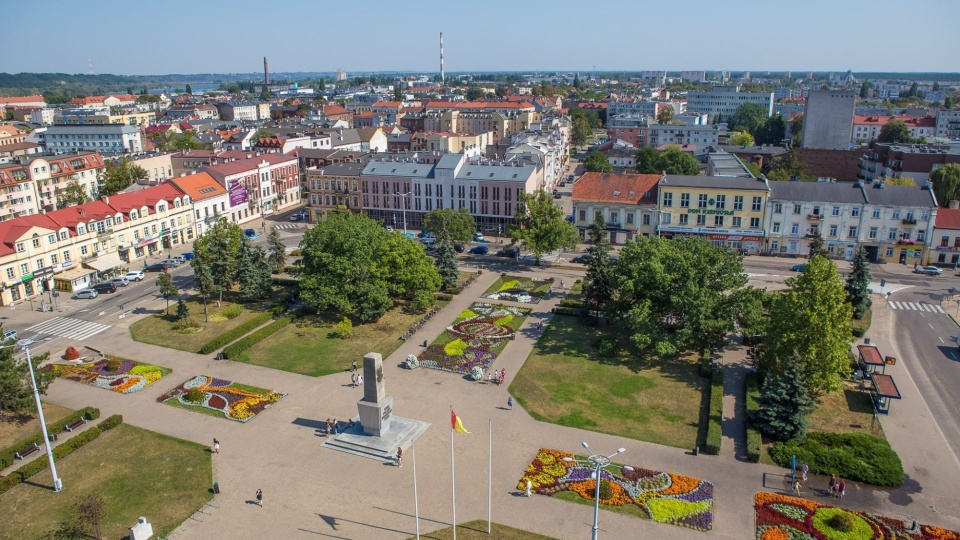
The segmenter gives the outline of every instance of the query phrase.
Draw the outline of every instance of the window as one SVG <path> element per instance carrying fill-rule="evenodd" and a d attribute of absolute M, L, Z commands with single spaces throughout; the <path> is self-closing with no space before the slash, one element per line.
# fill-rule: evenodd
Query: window
<path fill-rule="evenodd" d="M 832 209 L 832 215 L 835 216 L 840 216 L 841 210 L 840 206 L 833 206 Z"/>
<path fill-rule="evenodd" d="M 897 210 L 893 210 L 892 215 L 892 219 L 897 220 L 901 219 L 901 212 L 898 208 Z"/>
<path fill-rule="evenodd" d="M 650 226 L 650 217 L 652 217 L 648 214 L 643 214 L 642 219 L 642 224 L 646 226 Z"/>
<path fill-rule="evenodd" d="M 735 196 L 734 203 L 734 210 L 736 211 L 743 210 L 743 205 L 744 197 L 742 196 Z"/>
<path fill-rule="evenodd" d="M 872 239 L 876 239 L 878 234 L 878 227 L 870 227 L 869 232 L 869 238 Z"/>
<path fill-rule="evenodd" d="M 50 256 L 52 266 L 53 265 L 57 265 L 58 263 L 58 258 L 56 254 L 55 253 Z"/>
<path fill-rule="evenodd" d="M 688 214 L 681 214 L 679 217 L 679 224 L 682 225 L 687 225 L 689 216 Z"/>
<path fill-rule="evenodd" d="M 922 230 L 918 230 L 920 231 L 917 231 L 917 242 L 924 242 L 925 240 L 925 235 L 926 231 Z"/>
<path fill-rule="evenodd" d="M 879 208 L 875 208 L 873 211 L 872 216 L 875 219 L 880 219 L 881 217 L 881 212 Z"/>
<path fill-rule="evenodd" d="M 664 193 L 663 200 L 663 206 L 666 207 L 672 207 L 672 193 L 668 192 Z"/>
<path fill-rule="evenodd" d="M 753 197 L 752 202 L 752 211 L 761 211 L 762 205 L 762 197 Z"/>
<path fill-rule="evenodd" d="M 851 213 L 852 217 L 859 217 L 860 215 L 860 209 L 859 207 L 855 207 L 851 209 Z"/>
<path fill-rule="evenodd" d="M 778 214 L 783 212 L 783 204 L 778 202 L 774 204 L 774 213 L 778 213 Z"/>
<path fill-rule="evenodd" d="M 698 208 L 703 209 L 707 208 L 708 200 L 708 195 L 706 194 L 699 194 L 698 199 Z"/>
<path fill-rule="evenodd" d="M 40 246 L 40 239 L 38 238 L 33 238 L 32 241 L 32 246 L 35 248 L 39 248 Z"/>
<path fill-rule="evenodd" d="M 772 241 L 771 244 L 771 250 L 773 251 L 777 251 L 779 247 L 779 242 L 777 241 Z"/>
<path fill-rule="evenodd" d="M 888 236 L 888 240 L 895 241 L 897 240 L 898 229 L 896 228 L 890 228 Z"/>
<path fill-rule="evenodd" d="M 850 226 L 848 232 L 848 237 L 851 238 L 855 238 L 857 235 L 858 228 L 855 226 Z"/>
<path fill-rule="evenodd" d="M 706 224 L 706 216 L 704 215 L 698 215 L 697 218 L 697 224 L 698 226 L 702 226 Z"/>
<path fill-rule="evenodd" d="M 29 267 L 28 263 L 22 263 L 20 266 L 21 275 L 23 275 L 29 273 Z"/>
<path fill-rule="evenodd" d="M 579 215 L 579 221 L 583 222 L 586 221 L 586 210 L 580 210 Z"/>
<path fill-rule="evenodd" d="M 793 207 L 793 214 L 801 214 L 802 206 L 799 204 L 794 204 Z"/>
<path fill-rule="evenodd" d="M 62 231 L 59 233 L 59 237 L 61 241 L 67 240 L 68 236 L 68 234 L 66 231 Z"/>
<path fill-rule="evenodd" d="M 759 229 L 760 227 L 760 218 L 756 217 L 752 217 L 751 219 L 750 217 L 750 225 L 751 229 Z"/>
<path fill-rule="evenodd" d="M 914 220 L 914 212 L 912 211 L 908 211 L 906 215 L 906 220 Z"/>
<path fill-rule="evenodd" d="M 926 212 L 921 212 L 920 216 L 920 220 L 923 221 L 928 221 L 929 217 L 929 214 Z"/>
<path fill-rule="evenodd" d="M 781 223 L 779 222 L 774 222 L 773 224 L 773 228 L 772 232 L 775 233 L 780 233 L 781 227 Z"/>
<path fill-rule="evenodd" d="M 634 222 L 634 215 L 631 211 L 631 213 L 627 213 L 626 218 L 626 223 L 629 224 L 633 224 Z"/>
<path fill-rule="evenodd" d="M 792 223 L 791 226 L 791 234 L 795 235 L 800 233 L 799 232 L 799 223 Z"/>
<path fill-rule="evenodd" d="M 822 215 L 821 208 L 820 206 L 816 205 L 813 208 L 813 214 L 818 216 Z"/>
<path fill-rule="evenodd" d="M 680 207 L 683 208 L 689 208 L 690 206 L 690 194 L 686 193 L 682 193 L 684 194 L 681 194 L 681 200 Z"/>
<path fill-rule="evenodd" d="M 893 254 L 894 250 L 892 247 L 888 247 L 886 251 L 886 257 L 893 257 Z"/>
<path fill-rule="evenodd" d="M 732 220 L 732 226 L 736 228 L 742 227 L 741 226 L 741 218 L 739 217 L 733 217 Z"/>
<path fill-rule="evenodd" d="M 47 238 L 48 243 L 52 244 L 56 242 L 56 235 L 54 234 L 50 234 Z"/>
<path fill-rule="evenodd" d="M 18 243 L 17 242 L 16 247 L 17 252 L 24 252 L 25 250 L 24 244 L 22 243 Z"/>
<path fill-rule="evenodd" d="M 830 225 L 829 230 L 829 236 L 834 237 L 836 237 L 838 232 L 838 226 L 836 225 Z"/>
<path fill-rule="evenodd" d="M 82 247 L 81 245 L 81 255 L 83 256 L 87 256 L 89 252 L 88 250 L 88 246 L 87 245 L 83 245 Z"/>
<path fill-rule="evenodd" d="M 6 269 L 7 280 L 8 279 L 12 279 L 15 277 L 15 273 L 13 268 L 11 267 Z M 960 237 L 958 237 L 958 240 L 960 240 Z"/>
<path fill-rule="evenodd" d="M 724 209 L 725 207 L 725 202 L 726 196 L 724 195 L 718 195 L 716 198 L 716 208 L 720 209 Z"/>
<path fill-rule="evenodd" d="M 715 217 L 715 221 L 714 226 L 722 227 L 724 224 L 724 217 L 719 215 L 715 216 L 713 217 Z"/>
<path fill-rule="evenodd" d="M 945 235 L 941 237 L 940 246 L 941 247 L 949 247 L 949 236 Z M 960 240 L 960 237 L 958 237 L 958 240 Z"/>

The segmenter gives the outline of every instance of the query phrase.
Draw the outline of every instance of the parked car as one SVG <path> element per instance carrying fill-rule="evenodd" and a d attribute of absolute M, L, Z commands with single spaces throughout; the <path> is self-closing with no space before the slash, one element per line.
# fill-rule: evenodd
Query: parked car
<path fill-rule="evenodd" d="M 145 275 L 143 271 L 132 271 L 126 273 L 123 277 L 130 281 L 141 281 L 144 279 Z"/>
<path fill-rule="evenodd" d="M 183 255 L 175 255 L 170 258 L 177 260 L 180 264 L 184 264 L 186 263 L 188 259 Z"/>
<path fill-rule="evenodd" d="M 260 235 L 255 229 L 249 228 L 244 230 L 244 233 L 247 238 L 252 240 L 260 236 Z"/>
<path fill-rule="evenodd" d="M 478 232 L 474 234 L 473 241 L 482 243 L 486 242 L 486 241 L 482 233 Z"/>
<path fill-rule="evenodd" d="M 392 233 L 394 232 L 394 228 L 392 226 L 388 226 L 387 225 L 386 230 L 388 233 Z"/>
<path fill-rule="evenodd" d="M 195 254 L 192 252 L 187 252 L 180 256 L 186 261 L 189 261 L 195 258 Z"/>
<path fill-rule="evenodd" d="M 289 219 L 292 222 L 296 222 L 301 220 L 301 218 L 300 214 L 296 213 L 294 214 L 292 214 Z"/>
<path fill-rule="evenodd" d="M 110 280 L 110 283 L 118 287 L 124 287 L 128 286 L 130 282 L 126 277 L 120 276 Z"/>
<path fill-rule="evenodd" d="M 454 246 L 455 252 L 459 253 L 463 253 L 464 251 L 464 246 L 460 244 L 454 244 Z"/>
<path fill-rule="evenodd" d="M 914 269 L 914 273 L 932 275 L 942 275 L 942 270 L 935 266 L 925 266 Z"/>
<path fill-rule="evenodd" d="M 574 263 L 586 264 L 590 262 L 593 258 L 593 254 L 586 254 L 575 257 L 570 261 Z"/>
<path fill-rule="evenodd" d="M 3 341 L 11 340 L 15 342 L 19 341 L 19 336 L 16 330 L 9 330 L 4 332 L 3 337 Z"/>
<path fill-rule="evenodd" d="M 92 299 L 96 298 L 99 294 L 96 290 L 92 289 L 80 289 L 82 290 L 75 291 L 71 298 L 78 299 Z"/>
<path fill-rule="evenodd" d="M 167 267 L 178 267 L 181 263 L 179 259 L 171 258 L 169 259 L 165 259 L 161 261 L 161 263 L 167 265 Z"/>
<path fill-rule="evenodd" d="M 469 252 L 470 254 L 485 255 L 489 253 L 489 248 L 484 245 L 479 245 L 481 246 L 476 246 L 470 249 Z"/>
<path fill-rule="evenodd" d="M 170 266 L 163 263 L 155 263 L 147 266 L 146 269 L 147 272 L 161 272 L 167 270 Z"/>
<path fill-rule="evenodd" d="M 496 255 L 500 257 L 517 257 L 520 251 L 519 247 L 508 247 L 502 249 L 498 251 Z"/>
<path fill-rule="evenodd" d="M 114 283 L 108 282 L 96 284 L 91 287 L 91 288 L 98 293 L 111 294 L 117 292 L 118 288 Z"/>
<path fill-rule="evenodd" d="M 791 267 L 791 270 L 795 272 L 802 272 L 806 270 L 807 266 L 807 264 L 798 264 Z"/>

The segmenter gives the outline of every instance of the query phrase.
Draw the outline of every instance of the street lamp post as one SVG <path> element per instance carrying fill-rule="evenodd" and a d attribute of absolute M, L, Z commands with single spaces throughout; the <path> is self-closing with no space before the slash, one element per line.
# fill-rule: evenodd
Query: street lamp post
<path fill-rule="evenodd" d="M 62 489 L 62 480 L 58 477 L 49 436 L 47 430 L 39 392 L 36 381 L 30 353 L 29 346 L 25 345 L 23 348 L 26 354 L 26 359 L 31 379 L 32 389 L 44 439 L 45 446 L 54 484 L 54 491 L 59 493 Z M 4 346 L 2 348 L 15 348 L 16 344 Z"/>
<path fill-rule="evenodd" d="M 597 454 L 591 450 L 586 442 L 582 442 L 582 446 L 591 454 L 584 460 L 579 460 L 569 457 L 564 457 L 562 461 L 579 463 L 591 466 L 595 469 L 591 476 L 595 479 L 595 500 L 594 517 L 592 531 L 592 540 L 598 540 L 599 524 L 598 526 L 601 476 L 604 468 L 611 464 L 611 458 L 624 452 L 626 448 L 620 448 L 613 454 L 606 456 L 601 454 Z M 622 470 L 633 471 L 633 467 L 624 466 Z"/>
<path fill-rule="evenodd" d="M 402 211 L 403 229 L 405 237 L 407 233 L 407 224 L 405 216 L 406 202 L 406 197 L 411 195 L 413 193 L 409 192 L 402 194 L 398 192 L 396 194 L 403 198 L 402 201 Z"/>

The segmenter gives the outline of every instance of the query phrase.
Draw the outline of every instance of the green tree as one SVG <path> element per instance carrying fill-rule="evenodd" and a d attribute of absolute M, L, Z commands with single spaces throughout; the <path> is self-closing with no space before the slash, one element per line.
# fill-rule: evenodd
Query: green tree
<path fill-rule="evenodd" d="M 446 236 L 454 243 L 463 244 L 472 241 L 477 226 L 474 219 L 466 208 L 455 210 L 451 208 L 436 208 L 426 213 L 423 220 L 423 228 L 439 238 Z"/>
<path fill-rule="evenodd" d="M 187 306 L 185 302 L 182 297 L 178 299 L 176 313 L 176 317 L 177 321 L 187 319 L 189 316 L 189 311 Z"/>
<path fill-rule="evenodd" d="M 117 162 L 107 160 L 103 187 L 100 191 L 100 195 L 111 196 L 124 190 L 131 186 L 134 182 L 148 177 L 148 172 L 138 165 L 134 164 L 130 158 L 121 158 Z"/>
<path fill-rule="evenodd" d="M 176 297 L 178 294 L 178 290 L 174 283 L 170 274 L 165 271 L 160 273 L 155 281 L 155 285 L 157 286 L 159 294 L 166 300 L 166 314 L 169 314 L 169 307 L 170 299 Z"/>
<path fill-rule="evenodd" d="M 600 314 L 614 295 L 613 274 L 610 258 L 610 247 L 608 235 L 605 230 L 605 222 L 602 216 L 597 214 L 589 232 L 591 246 L 588 250 L 592 257 L 588 262 L 583 288 L 583 297 L 588 310 L 595 313 L 598 320 Z"/>
<path fill-rule="evenodd" d="M 420 244 L 402 235 L 390 234 L 378 223 L 364 216 L 347 212 L 332 212 L 326 220 L 307 230 L 301 243 L 303 258 L 300 287 L 301 298 L 318 310 L 331 311 L 340 315 L 350 315 L 363 322 L 377 320 L 393 306 L 395 300 L 407 300 L 418 308 L 433 300 L 429 298 L 440 287 L 441 279 Z"/>
<path fill-rule="evenodd" d="M 756 139 L 758 130 L 764 125 L 768 117 L 768 109 L 756 103 L 748 103 L 738 107 L 736 111 L 728 121 L 728 129 L 740 131 L 742 130 L 751 133 Z"/>
<path fill-rule="evenodd" d="M 90 197 L 85 188 L 77 181 L 73 181 L 68 183 L 65 188 L 56 192 L 57 200 L 57 209 L 61 209 L 86 203 L 91 201 Z"/>
<path fill-rule="evenodd" d="M 667 106 L 659 107 L 657 108 L 656 119 L 657 124 L 665 125 L 670 124 L 673 118 L 674 113 L 674 109 L 671 104 Z"/>
<path fill-rule="evenodd" d="M 394 86 L 393 95 L 394 101 L 397 101 L 402 102 L 404 99 L 403 90 L 398 84 Z"/>
<path fill-rule="evenodd" d="M 799 358 L 798 369 L 803 373 L 809 394 L 815 398 L 840 389 L 843 378 L 849 374 L 849 352 L 852 339 L 851 327 L 852 307 L 846 302 L 847 296 L 843 282 L 833 261 L 821 256 L 815 256 L 808 261 L 806 269 L 797 277 L 786 279 L 789 291 L 776 295 L 770 308 L 768 328 L 763 345 L 760 368 L 765 377 L 774 377 L 784 372 L 794 357 Z"/>
<path fill-rule="evenodd" d="M 744 131 L 737 131 L 730 136 L 729 143 L 730 145 L 739 146 L 752 146 L 755 144 L 755 140 L 753 136 L 748 132 Z"/>
<path fill-rule="evenodd" d="M 859 94 L 859 99 L 864 100 L 869 99 L 870 95 L 870 91 L 871 85 L 869 81 L 864 81 L 861 86 Z"/>
<path fill-rule="evenodd" d="M 521 194 L 521 203 L 518 207 L 515 219 L 515 224 L 511 225 L 511 236 L 514 242 L 520 241 L 525 249 L 532 252 L 535 258 L 536 264 L 540 263 L 541 256 L 545 253 L 559 249 L 567 249 L 575 247 L 580 238 L 578 230 L 574 225 L 566 221 L 563 209 L 555 203 L 552 197 L 544 191 L 539 191 L 535 194 Z"/>
<path fill-rule="evenodd" d="M 434 262 L 436 268 L 441 278 L 442 284 L 442 289 L 448 291 L 457 288 L 460 272 L 453 243 L 447 235 L 438 236 L 436 256 Z"/>
<path fill-rule="evenodd" d="M 267 87 L 264 87 L 260 94 L 260 100 L 263 101 L 268 101 L 271 99 L 272 95 L 270 91 Z"/>
<path fill-rule="evenodd" d="M 279 231 L 275 229 L 267 236 L 267 243 L 269 251 L 269 265 L 277 272 L 282 272 L 286 265 L 286 247 L 281 238 Z"/>
<path fill-rule="evenodd" d="M 580 82 L 578 74 L 575 74 L 575 77 L 573 83 L 573 87 L 577 89 L 581 88 L 580 87 Z"/>
<path fill-rule="evenodd" d="M 773 439 L 782 441 L 796 439 L 801 441 L 805 438 L 807 427 L 806 416 L 814 411 L 815 403 L 808 393 L 804 372 L 800 368 L 804 360 L 794 355 L 785 365 L 783 371 L 767 379 L 760 394 L 756 399 L 758 409 L 750 412 L 750 419 L 756 428 Z"/>
<path fill-rule="evenodd" d="M 795 177 L 801 180 L 810 181 L 816 179 L 807 173 L 806 165 L 804 164 L 791 152 L 773 159 L 770 168 L 766 173 L 766 177 L 771 180 L 782 181 L 788 181 Z"/>
<path fill-rule="evenodd" d="M 10 415 L 26 420 L 35 410 L 35 405 L 28 367 L 26 361 L 16 358 L 14 347 L 5 347 L 0 350 L 0 420 Z M 32 355 L 32 360 L 38 391 L 45 395 L 48 387 L 56 377 L 53 372 L 39 369 L 41 364 L 49 358 L 49 352 L 37 355 Z M 8 341 L 5 345 L 13 345 L 12 341 Z"/>
<path fill-rule="evenodd" d="M 938 91 L 941 89 L 938 81 L 934 81 L 932 88 L 932 91 Z"/>
<path fill-rule="evenodd" d="M 484 97 L 485 93 L 482 88 L 474 86 L 468 89 L 465 96 L 466 100 L 471 101 L 476 101 Z"/>
<path fill-rule="evenodd" d="M 894 119 L 881 127 L 880 132 L 876 141 L 883 143 L 904 143 L 911 142 L 912 138 L 908 126 L 902 121 Z"/>
<path fill-rule="evenodd" d="M 954 104 L 954 102 L 953 97 L 949 95 L 945 97 L 944 102 L 944 109 L 949 110 L 953 108 Z"/>
<path fill-rule="evenodd" d="M 803 129 L 804 117 L 803 113 L 794 118 L 790 128 L 791 134 L 795 137 L 801 136 Z"/>
<path fill-rule="evenodd" d="M 613 171 L 613 167 L 606 155 L 600 151 L 596 151 L 589 155 L 584 162 L 585 169 L 590 172 L 594 172 L 609 173 Z"/>
<path fill-rule="evenodd" d="M 249 242 L 245 239 L 237 256 L 238 260 L 237 279 L 239 286 L 239 297 L 246 301 L 256 301 L 268 298 L 272 290 L 271 269 L 275 262 L 262 247 L 252 247 Z"/>
<path fill-rule="evenodd" d="M 947 207 L 952 200 L 960 200 L 960 164 L 946 164 L 934 171 L 930 175 L 930 180 L 932 183 L 935 196 L 940 206 Z"/>
<path fill-rule="evenodd" d="M 193 137 L 189 132 L 185 132 L 172 138 L 165 143 L 161 144 L 161 147 L 166 150 L 185 150 L 204 149 L 206 145 L 195 139 Z"/>
<path fill-rule="evenodd" d="M 725 248 L 712 246 L 709 241 L 699 237 L 667 239 L 640 237 L 621 250 L 614 279 L 615 291 L 607 310 L 630 336 L 635 346 L 642 351 L 652 351 L 660 356 L 673 355 L 690 348 L 698 349 L 723 347 L 734 328 L 739 315 L 752 313 L 753 308 L 741 304 L 757 297 L 745 293 L 747 280 L 743 273 L 742 256 Z"/>
<path fill-rule="evenodd" d="M 915 179 L 911 177 L 892 177 L 885 180 L 883 184 L 890 186 L 897 186 L 916 187 L 917 185 Z"/>
<path fill-rule="evenodd" d="M 194 284 L 201 296 L 204 308 L 204 318 L 205 322 L 209 322 L 208 313 L 207 301 L 214 293 L 214 287 L 210 269 L 204 265 L 198 265 L 193 267 L 194 271 Z"/>
<path fill-rule="evenodd" d="M 827 252 L 823 238 L 818 229 L 814 234 L 809 243 L 808 257 L 812 258 L 817 255 L 826 257 Z"/>
<path fill-rule="evenodd" d="M 780 114 L 775 114 L 767 119 L 759 130 L 755 133 L 756 143 L 760 145 L 781 145 L 786 132 L 786 123 Z"/>
<path fill-rule="evenodd" d="M 699 166 L 696 159 L 691 154 L 683 152 L 675 147 L 670 147 L 662 152 L 648 146 L 637 151 L 637 172 L 644 174 L 658 174 L 662 172 L 673 175 L 697 175 L 699 171 Z"/>
<path fill-rule="evenodd" d="M 742 163 L 751 173 L 755 178 L 759 178 L 762 173 L 760 167 L 755 163 L 748 161 Z"/>
<path fill-rule="evenodd" d="M 194 93 L 190 84 L 186 84 L 185 89 L 185 93 L 189 95 L 191 95 Z"/>
<path fill-rule="evenodd" d="M 276 136 L 275 132 L 265 128 L 260 128 L 262 129 L 258 130 L 253 139 L 271 138 Z"/>
<path fill-rule="evenodd" d="M 851 304 L 854 318 L 858 320 L 862 319 L 871 305 L 868 289 L 871 277 L 867 257 L 866 251 L 861 244 L 855 253 L 850 273 L 847 279 L 845 287 L 847 294 L 847 300 Z"/>
<path fill-rule="evenodd" d="M 206 268 L 206 272 L 209 277 L 211 288 L 210 293 L 218 295 L 218 306 L 221 305 L 223 293 L 231 288 L 236 283 L 238 268 L 238 256 L 245 239 L 243 231 L 235 224 L 222 219 L 214 224 L 210 229 L 196 239 L 194 246 L 195 257 L 191 261 L 191 265 L 194 269 L 196 274 L 198 267 L 202 266 Z"/>

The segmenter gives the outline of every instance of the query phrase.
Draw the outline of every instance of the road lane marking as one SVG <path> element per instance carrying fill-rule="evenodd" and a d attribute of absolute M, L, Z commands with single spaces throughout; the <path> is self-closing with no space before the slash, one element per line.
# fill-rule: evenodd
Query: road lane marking
<path fill-rule="evenodd" d="M 945 342 L 942 337 L 939 337 L 939 338 L 941 342 L 941 343 L 945 343 Z"/>

